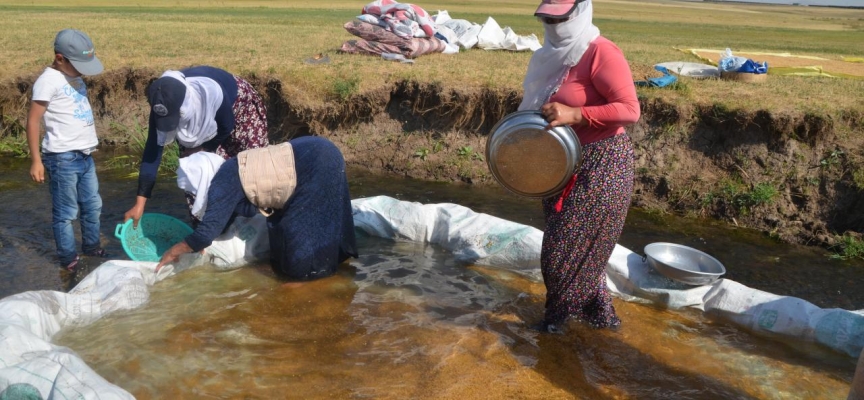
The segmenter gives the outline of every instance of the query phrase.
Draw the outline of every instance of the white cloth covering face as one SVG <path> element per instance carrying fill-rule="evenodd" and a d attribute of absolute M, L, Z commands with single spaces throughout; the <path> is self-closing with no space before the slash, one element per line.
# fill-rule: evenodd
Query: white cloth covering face
<path fill-rule="evenodd" d="M 592 41 L 600 35 L 600 31 L 593 23 L 593 8 L 591 0 L 586 0 L 578 5 L 576 9 L 567 21 L 556 24 L 544 24 L 545 35 L 543 46 L 535 52 L 530 60 L 523 86 L 524 91 L 523 100 L 518 109 L 523 110 L 539 110 L 558 89 L 566 77 L 569 70 L 579 62 Z"/>
<path fill-rule="evenodd" d="M 186 91 L 183 103 L 180 109 L 180 121 L 177 129 L 169 132 L 157 131 L 157 137 L 159 146 L 165 146 L 176 140 L 183 146 L 189 148 L 196 148 L 216 136 L 218 127 L 214 117 L 222 103 L 223 97 L 222 89 L 216 81 L 205 77 L 187 77 L 178 71 L 169 70 L 163 73 L 161 77 L 168 77 L 178 80 L 186 86 Z"/>
<path fill-rule="evenodd" d="M 219 168 L 225 160 L 222 157 L 210 152 L 199 151 L 187 157 L 179 158 L 179 166 L 177 172 L 177 184 L 181 189 L 194 195 L 195 199 L 191 212 L 197 219 L 202 219 L 206 210 L 207 196 L 210 184 L 212 180 Z"/>

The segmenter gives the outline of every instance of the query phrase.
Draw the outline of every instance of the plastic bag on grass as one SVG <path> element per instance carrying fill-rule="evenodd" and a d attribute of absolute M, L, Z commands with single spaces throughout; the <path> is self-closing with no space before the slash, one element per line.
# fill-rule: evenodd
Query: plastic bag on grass
<path fill-rule="evenodd" d="M 768 70 L 768 66 L 767 62 L 760 63 L 749 59 L 744 62 L 744 64 L 738 68 L 737 72 L 748 73 L 761 74 L 765 74 Z"/>
<path fill-rule="evenodd" d="M 439 10 L 436 14 L 432 16 L 432 20 L 437 24 L 439 25 L 444 23 L 452 19 L 449 14 L 450 13 L 446 10 Z"/>
<path fill-rule="evenodd" d="M 736 72 L 748 59 L 744 57 L 736 56 L 733 55 L 731 49 L 727 48 L 725 52 L 722 54 L 720 59 L 718 63 L 718 67 L 721 71 L 730 72 Z"/>
<path fill-rule="evenodd" d="M 645 87 L 656 87 L 660 88 L 668 86 L 676 82 L 678 78 L 671 74 L 667 68 L 656 64 L 655 69 L 665 75 L 661 77 L 646 78 L 646 80 L 638 81 L 634 82 L 636 86 Z"/>
<path fill-rule="evenodd" d="M 458 39 L 457 41 L 459 46 L 466 50 L 474 47 L 478 41 L 478 35 L 483 26 L 463 19 L 450 19 L 441 25 L 450 29 L 456 34 Z"/>

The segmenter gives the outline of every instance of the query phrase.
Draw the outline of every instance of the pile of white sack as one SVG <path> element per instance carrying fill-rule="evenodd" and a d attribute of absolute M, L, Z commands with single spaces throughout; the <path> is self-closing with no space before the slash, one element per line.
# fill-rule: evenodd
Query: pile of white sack
<path fill-rule="evenodd" d="M 482 25 L 462 19 L 452 19 L 447 11 L 443 10 L 434 15 L 433 19 L 438 29 L 438 33 L 444 36 L 450 44 L 455 44 L 464 49 L 470 49 L 475 47 L 486 50 L 535 51 L 542 47 L 536 35 L 518 35 L 509 27 L 502 28 L 490 15 Z"/>

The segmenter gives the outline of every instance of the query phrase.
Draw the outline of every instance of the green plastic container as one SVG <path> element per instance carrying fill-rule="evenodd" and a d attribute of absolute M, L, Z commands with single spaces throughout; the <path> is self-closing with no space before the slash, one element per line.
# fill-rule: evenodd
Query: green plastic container
<path fill-rule="evenodd" d="M 160 261 L 162 254 L 174 245 L 180 242 L 194 231 L 191 227 L 178 219 L 165 214 L 153 213 L 144 213 L 141 218 L 137 228 L 133 228 L 133 220 L 129 219 L 124 223 L 116 225 L 115 236 L 120 240 L 124 250 L 131 260 L 138 261 Z"/>

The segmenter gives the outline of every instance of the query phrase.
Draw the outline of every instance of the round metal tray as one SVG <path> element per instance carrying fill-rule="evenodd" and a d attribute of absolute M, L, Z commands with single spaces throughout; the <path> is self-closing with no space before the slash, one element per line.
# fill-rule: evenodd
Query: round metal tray
<path fill-rule="evenodd" d="M 544 198 L 560 193 L 576 171 L 582 159 L 582 150 L 577 136 L 570 126 L 559 126 L 549 130 L 544 129 L 548 124 L 539 111 L 519 111 L 507 115 L 494 126 L 486 144 L 486 159 L 493 177 L 504 187 L 515 194 L 527 197 Z"/>
<path fill-rule="evenodd" d="M 678 244 L 657 242 L 646 245 L 644 249 L 646 260 L 653 268 L 666 277 L 685 284 L 694 285 L 706 285 L 713 282 L 726 273 L 725 267 L 715 258 L 701 251 Z"/>

